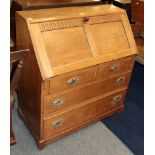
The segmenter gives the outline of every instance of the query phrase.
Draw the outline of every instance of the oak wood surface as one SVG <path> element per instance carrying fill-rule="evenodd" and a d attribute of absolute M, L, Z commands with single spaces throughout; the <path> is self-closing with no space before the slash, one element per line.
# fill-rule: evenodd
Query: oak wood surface
<path fill-rule="evenodd" d="M 123 26 L 122 22 L 118 21 L 114 22 L 110 22 L 101 24 L 95 24 L 90 26 L 90 31 L 92 32 L 94 39 L 96 45 L 99 53 L 99 55 L 103 55 L 111 53 L 115 51 L 120 51 L 125 49 L 129 49 L 129 44 L 127 39 L 126 36 Z"/>
<path fill-rule="evenodd" d="M 67 89 L 69 89 L 79 86 L 89 83 L 93 82 L 95 79 L 95 74 L 96 68 L 94 67 L 90 67 L 90 68 L 77 71 L 67 74 L 66 74 L 52 78 L 50 81 L 50 94 L 53 94 L 58 93 Z M 78 82 L 74 84 L 69 84 L 69 80 L 74 80 L 74 79 L 76 80 L 77 78 Z M 61 83 L 61 88 L 60 86 Z"/>
<path fill-rule="evenodd" d="M 62 74 L 70 72 L 76 70 L 88 67 L 114 59 L 121 58 L 121 56 L 127 56 L 138 53 L 135 44 L 129 23 L 123 10 L 110 5 L 106 6 L 82 7 L 72 7 L 70 11 L 73 13 L 68 15 L 67 8 L 52 9 L 36 11 L 35 13 L 32 11 L 24 12 L 20 12 L 17 14 L 18 18 L 24 18 L 29 26 L 28 27 L 30 34 L 30 36 L 33 41 L 34 50 L 39 66 L 42 76 L 43 80 Z M 94 16 L 92 17 L 88 17 L 88 21 L 84 22 L 86 16 Z M 105 12 L 109 15 L 104 16 Z M 101 39 L 103 41 L 101 44 Z M 72 51 L 77 51 L 76 53 Z M 53 13 L 57 13 L 56 15 Z M 78 19 L 76 18 L 78 15 Z M 87 27 L 85 31 L 86 25 Z"/>
<path fill-rule="evenodd" d="M 133 62 L 133 58 L 131 57 L 127 57 L 125 58 L 116 60 L 106 63 L 102 64 L 98 67 L 97 72 L 96 79 L 102 79 L 104 77 L 108 77 L 118 75 L 125 72 L 133 70 L 130 68 L 130 64 L 134 63 Z"/>
<path fill-rule="evenodd" d="M 92 97 L 97 97 L 97 96 L 105 93 L 112 90 L 124 87 L 127 87 L 130 77 L 131 72 L 126 74 L 120 75 L 115 77 L 104 80 L 97 81 L 90 84 L 85 85 L 81 87 L 79 87 L 69 90 L 67 90 L 58 94 L 55 94 L 44 97 L 44 114 L 47 114 L 64 110 L 64 109 L 72 106 L 81 102 L 89 99 Z M 63 103 L 59 105 L 55 104 L 54 103 L 58 100 L 63 100 Z M 121 82 L 117 82 L 120 78 L 124 78 L 125 79 Z"/>
<path fill-rule="evenodd" d="M 17 38 L 17 49 L 25 48 L 29 48 L 31 51 L 25 62 L 19 86 L 19 108 L 18 110 L 19 114 L 27 125 L 34 137 L 39 148 L 43 148 L 50 142 L 79 129 L 80 128 L 123 109 L 124 105 L 124 97 L 119 106 L 112 108 L 110 99 L 107 100 L 107 104 L 102 104 L 102 100 L 98 99 L 117 93 L 116 94 L 127 89 L 131 74 L 137 50 L 132 32 L 125 11 L 110 5 L 101 6 L 92 6 L 76 7 L 30 11 L 17 12 L 16 16 Z M 53 123 L 56 127 L 62 124 L 64 122 L 57 116 L 62 116 L 68 119 L 77 118 L 77 121 L 72 121 L 61 130 L 57 129 L 50 129 Z M 89 110 L 93 112 L 87 114 L 88 119 L 84 119 L 83 114 L 89 112 Z M 52 108 L 53 103 L 61 108 Z M 115 99 L 115 101 L 119 100 L 118 94 Z M 104 41 L 103 46 L 100 42 Z M 106 27 L 110 25 L 110 29 Z M 108 38 L 105 41 L 104 37 Z M 77 113 L 81 114 L 78 117 Z M 104 108 L 97 108 L 101 106 Z M 107 33 L 104 32 L 106 29 Z M 122 43 L 117 43 L 118 41 Z M 113 71 L 108 71 L 112 69 Z M 55 134 L 50 134 L 54 132 Z"/>
<path fill-rule="evenodd" d="M 35 133 L 32 127 L 31 126 L 20 108 L 18 110 L 19 117 L 22 119 L 29 130 L 32 134 L 37 145 L 39 149 L 42 149 L 50 143 L 54 141 L 59 139 L 61 136 L 61 138 L 68 135 L 81 129 L 82 128 L 86 127 L 91 124 L 95 123 L 96 121 L 101 120 L 112 115 L 112 114 L 119 113 L 124 110 L 124 105 L 121 106 L 116 109 L 112 110 L 111 110 L 101 115 L 91 119 L 85 122 L 84 122 L 66 130 L 65 131 L 47 138 L 45 139 L 39 139 L 37 135 Z"/>
<path fill-rule="evenodd" d="M 101 15 L 118 14 L 124 14 L 125 12 L 124 10 L 119 8 L 112 5 L 94 5 L 96 6 L 92 6 L 74 7 L 57 8 L 49 9 L 36 10 L 24 11 L 18 11 L 17 14 L 20 14 L 25 20 L 32 19 L 34 19 L 30 22 L 45 21 L 50 21 L 50 19 L 57 19 L 57 20 L 61 18 L 70 19 L 68 18 L 79 17 L 92 16 Z"/>
<path fill-rule="evenodd" d="M 47 138 L 51 136 L 59 133 L 71 127 L 73 127 L 78 124 L 82 123 L 98 116 L 108 111 L 113 110 L 121 106 L 124 100 L 126 92 L 118 92 L 116 93 L 111 95 L 107 97 L 102 96 L 98 98 L 92 99 L 90 102 L 81 104 L 75 107 L 72 110 L 64 111 L 63 112 L 44 119 L 44 138 Z M 118 96 L 119 96 L 120 94 L 121 98 L 118 102 L 114 102 L 114 98 Z M 57 122 L 61 120 L 62 122 L 63 123 L 57 125 Z"/>
<path fill-rule="evenodd" d="M 11 15 L 10 19 L 11 31 L 11 35 L 15 41 L 16 43 L 16 34 L 15 19 L 15 15 L 16 11 L 31 10 L 45 9 L 50 8 L 64 7 L 71 6 L 77 6 L 94 5 L 98 5 L 104 3 L 100 0 L 13 0 L 12 4 L 11 5 L 10 13 Z"/>

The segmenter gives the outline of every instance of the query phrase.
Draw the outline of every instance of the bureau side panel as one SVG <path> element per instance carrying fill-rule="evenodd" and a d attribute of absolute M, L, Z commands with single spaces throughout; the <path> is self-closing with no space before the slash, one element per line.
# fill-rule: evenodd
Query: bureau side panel
<path fill-rule="evenodd" d="M 33 51 L 33 47 L 31 41 L 27 24 L 26 22 L 20 15 L 16 14 L 16 30 L 17 28 L 16 34 L 17 50 L 26 49 L 30 49 L 30 52 L 24 63 L 20 80 L 18 88 L 18 96 L 19 106 L 18 111 L 20 115 L 29 128 L 33 134 L 37 139 L 42 137 L 41 134 L 41 124 L 42 126 L 41 120 L 41 116 L 42 112 L 41 103 L 42 98 L 41 93 L 41 87 L 42 85 L 41 80 L 41 76 L 35 55 Z"/>

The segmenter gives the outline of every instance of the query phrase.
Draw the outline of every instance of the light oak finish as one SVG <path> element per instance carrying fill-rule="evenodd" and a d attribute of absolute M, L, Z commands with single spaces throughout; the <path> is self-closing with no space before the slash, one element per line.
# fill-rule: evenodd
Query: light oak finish
<path fill-rule="evenodd" d="M 70 73 L 58 76 L 55 77 L 50 80 L 50 94 L 53 94 L 58 93 L 67 89 L 69 89 L 79 86 L 89 83 L 93 82 L 95 79 L 96 68 L 95 67 L 91 67 L 87 69 L 83 69 L 79 71 L 77 71 Z M 61 88 L 60 86 L 61 83 Z"/>
<path fill-rule="evenodd" d="M 44 80 L 58 75 L 70 72 L 76 70 L 88 67 L 101 63 L 112 60 L 115 55 L 115 59 L 127 56 L 136 53 L 137 51 L 135 43 L 125 12 L 121 9 L 115 8 L 114 6 L 108 5 L 109 6 L 82 7 L 70 8 L 68 13 L 67 8 L 62 8 L 46 10 L 35 11 L 21 12 L 16 15 L 21 16 L 25 19 L 29 26 L 30 35 L 33 41 L 36 56 L 42 76 Z M 86 32 L 84 36 L 84 25 L 87 24 L 90 29 L 89 33 L 93 36 L 92 44 L 90 41 L 89 43 L 90 49 L 94 49 L 92 45 L 96 44 L 97 51 L 90 51 L 86 42 L 86 38 L 90 38 Z M 101 27 L 99 26 L 103 25 L 103 29 L 100 29 L 96 31 L 97 38 L 92 35 L 95 33 L 91 29 L 97 26 Z M 104 28 L 110 26 L 106 23 L 113 24 L 113 32 L 111 32 L 111 29 L 106 28 L 106 35 L 105 33 Z M 124 45 L 119 45 L 119 41 L 126 36 L 127 40 L 122 42 L 122 44 L 126 43 L 125 48 Z M 76 26 L 80 24 L 75 19 L 81 17 L 82 26 Z M 86 22 L 83 21 L 86 16 L 90 16 L 89 20 Z M 83 51 L 81 54 L 81 58 L 79 55 L 79 45 Z M 103 47 L 104 44 L 104 50 L 110 51 L 105 53 L 99 49 Z M 98 44 L 102 39 L 106 43 Z M 81 37 L 78 36 L 77 30 L 81 33 Z M 115 14 L 113 15 L 101 16 L 106 14 Z M 77 50 L 76 54 L 74 53 L 72 49 Z M 65 57 L 58 58 L 60 54 Z M 114 36 L 118 37 L 118 43 L 116 38 L 114 39 Z M 106 42 L 104 39 L 105 35 L 107 37 Z M 67 37 L 72 33 L 72 37 Z M 112 49 L 110 45 L 115 45 Z M 57 21 L 55 24 L 52 22 L 56 20 Z M 69 45 L 64 47 L 64 43 L 65 44 Z M 113 38 L 109 38 L 113 34 Z M 67 44 L 72 40 L 71 44 Z M 60 42 L 59 46 L 56 42 Z M 52 36 L 52 33 L 57 34 Z M 118 44 L 114 44 L 115 41 Z M 54 29 L 59 29 L 58 31 Z M 99 33 L 102 34 L 98 36 Z M 62 25 L 61 27 L 58 25 Z M 79 38 L 77 41 L 77 37 Z M 91 13 L 94 12 L 94 14 Z"/>
<path fill-rule="evenodd" d="M 115 60 L 107 63 L 105 63 L 99 66 L 97 72 L 96 78 L 98 79 L 102 79 L 106 77 L 115 76 L 125 72 L 130 71 L 132 70 L 131 66 L 133 62 L 133 59 L 135 58 L 131 57 L 125 57 L 127 58 Z"/>
<path fill-rule="evenodd" d="M 102 4 L 102 3 L 107 0 L 101 0 L 13 0 L 11 4 L 10 15 L 11 13 L 10 17 L 11 31 L 11 35 L 16 43 L 16 35 L 15 19 L 15 15 L 16 11 L 33 10 L 45 9 L 50 8 L 59 8 L 69 6 L 67 7 L 75 6 L 79 6 L 94 5 L 98 5 Z"/>
<path fill-rule="evenodd" d="M 28 127 L 34 137 L 39 148 L 45 147 L 48 143 L 64 136 L 96 121 L 100 119 L 111 115 L 122 110 L 124 106 L 123 102 L 130 78 L 135 59 L 135 55 L 137 50 L 132 32 L 125 11 L 110 5 L 102 5 L 100 6 L 94 6 L 76 7 L 53 9 L 33 11 L 24 11 L 16 13 L 17 39 L 17 48 L 29 48 L 31 51 L 25 63 L 19 87 L 19 92 L 18 96 L 19 100 L 19 105 L 18 112 Z M 120 103 L 115 106 L 111 104 L 113 97 L 117 101 L 121 92 L 123 94 Z"/>
<path fill-rule="evenodd" d="M 93 82 L 90 84 L 86 84 L 86 85 L 62 92 L 58 94 L 53 94 L 49 95 L 44 98 L 44 113 L 47 114 L 54 112 L 60 111 L 64 109 L 79 103 L 89 99 L 89 98 L 94 97 L 121 87 L 126 87 L 128 84 L 130 77 L 131 72 L 124 74 L 111 78 L 105 79 L 107 80 L 102 80 Z"/>
<path fill-rule="evenodd" d="M 124 100 L 126 92 L 127 91 L 120 91 L 118 92 L 107 96 L 102 94 L 102 95 L 85 103 L 85 102 L 78 105 L 73 108 L 68 110 L 69 111 L 64 111 L 60 113 L 51 115 L 51 117 L 48 117 L 44 119 L 44 138 L 47 138 L 53 135 L 55 135 L 63 131 L 64 132 L 69 128 L 73 127 L 78 124 L 80 124 L 98 116 L 99 116 L 108 111 L 116 109 L 123 105 Z"/>

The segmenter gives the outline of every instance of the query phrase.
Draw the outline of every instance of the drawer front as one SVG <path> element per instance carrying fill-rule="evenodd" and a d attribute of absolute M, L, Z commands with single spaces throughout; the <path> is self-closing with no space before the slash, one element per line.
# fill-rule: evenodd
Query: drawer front
<path fill-rule="evenodd" d="M 82 123 L 91 119 L 98 116 L 102 115 L 107 112 L 115 109 L 118 108 L 123 105 L 124 100 L 126 92 L 126 90 L 125 90 L 106 96 L 97 98 L 75 108 L 65 112 L 61 113 L 58 114 L 52 117 L 46 118 L 44 121 L 44 138 L 47 138 L 51 136 L 59 133 L 78 124 Z"/>
<path fill-rule="evenodd" d="M 132 73 L 128 73 L 121 76 L 117 76 L 113 78 L 110 78 L 106 80 L 98 81 L 84 87 L 80 87 L 80 88 L 69 91 L 62 94 L 47 96 L 45 97 L 44 102 L 44 114 L 48 114 L 50 113 L 59 111 L 69 107 L 80 102 L 84 101 L 102 94 L 108 91 L 111 91 L 115 89 L 123 87 L 127 87 L 130 78 L 130 74 Z"/>
<path fill-rule="evenodd" d="M 96 78 L 99 79 L 107 78 L 108 77 L 118 75 L 126 72 L 132 69 L 132 65 L 134 62 L 133 57 L 128 57 L 120 59 L 105 63 L 106 64 L 99 65 L 97 72 Z"/>
<path fill-rule="evenodd" d="M 59 93 L 68 89 L 75 87 L 80 86 L 87 83 L 91 82 L 95 79 L 94 75 L 95 77 L 95 67 L 90 67 L 92 68 L 85 69 L 71 73 L 59 76 L 52 79 L 51 78 L 50 85 L 50 94 Z"/>

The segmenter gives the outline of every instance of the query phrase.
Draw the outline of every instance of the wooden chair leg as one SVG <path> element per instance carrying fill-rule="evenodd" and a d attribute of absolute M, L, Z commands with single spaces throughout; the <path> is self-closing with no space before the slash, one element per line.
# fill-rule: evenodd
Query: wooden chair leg
<path fill-rule="evenodd" d="M 13 107 L 10 107 L 10 146 L 17 144 L 16 143 L 15 137 L 13 132 L 12 121 L 12 115 Z"/>

